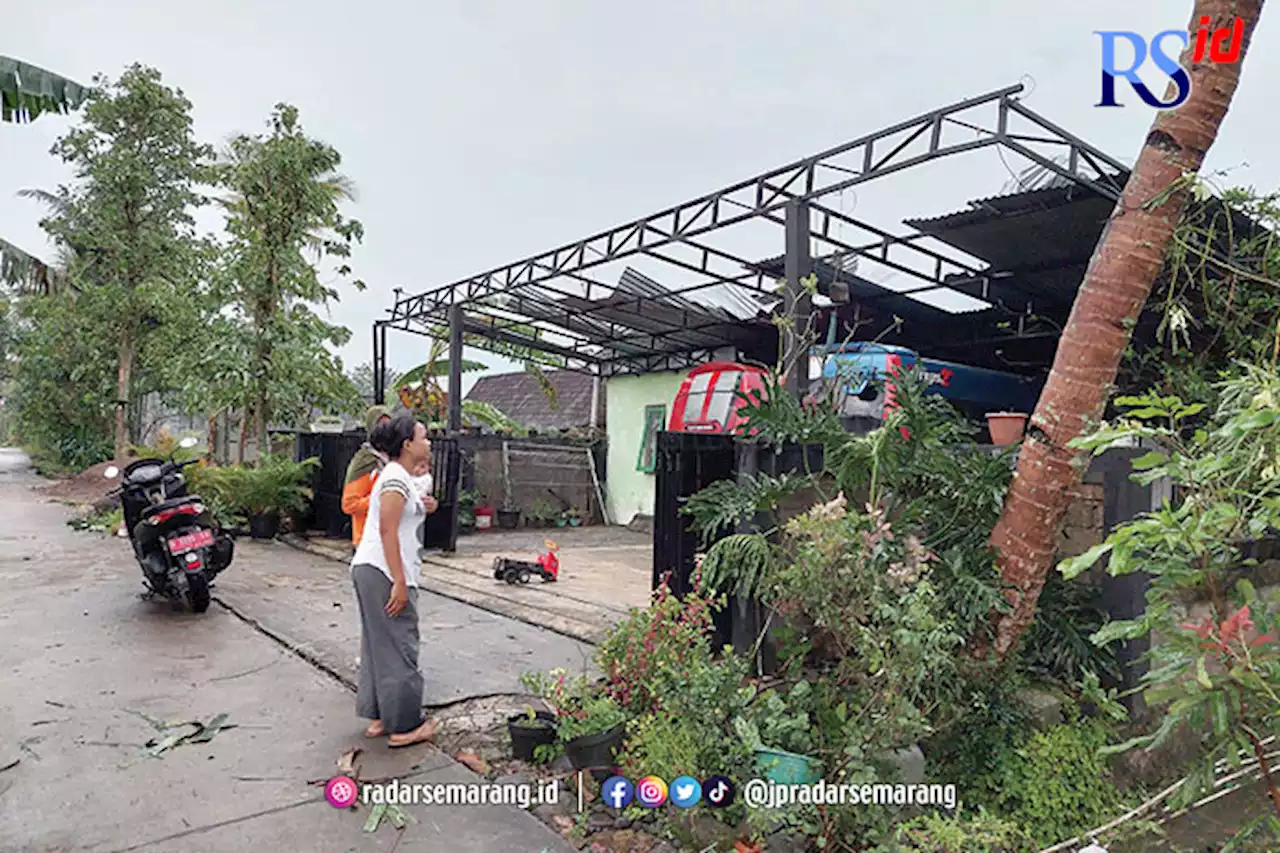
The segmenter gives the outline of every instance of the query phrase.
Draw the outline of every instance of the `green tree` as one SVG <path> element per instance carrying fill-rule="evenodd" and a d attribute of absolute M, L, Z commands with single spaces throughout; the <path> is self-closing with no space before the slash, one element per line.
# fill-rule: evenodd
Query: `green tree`
<path fill-rule="evenodd" d="M 348 413 L 355 415 L 361 414 L 374 398 L 375 384 L 375 371 L 371 362 L 364 362 L 351 369 L 348 373 L 348 377 L 354 386 L 359 397 L 357 404 L 350 409 Z M 397 402 L 395 387 L 396 374 L 394 370 L 384 366 L 383 373 L 383 399 L 377 402 L 383 405 L 394 406 Z"/>
<path fill-rule="evenodd" d="M 336 259 L 339 278 L 351 275 L 347 260 L 354 244 L 363 238 L 362 224 L 341 214 L 340 202 L 355 199 L 351 182 L 336 171 L 342 162 L 336 149 L 304 134 L 295 107 L 278 103 L 269 121 L 270 133 L 233 138 L 221 165 L 221 183 L 230 193 L 224 200 L 231 243 L 225 256 L 225 300 L 232 309 L 238 334 L 227 341 L 227 357 L 241 356 L 248 370 L 233 378 L 247 410 L 254 411 L 260 448 L 268 448 L 267 430 L 274 417 L 307 417 L 315 407 L 339 411 L 353 405 L 357 391 L 329 347 L 344 345 L 352 333 L 345 327 L 325 322 L 316 311 L 339 299 L 338 291 L 322 281 L 317 267 L 327 258 Z M 364 283 L 355 279 L 356 290 L 364 290 Z"/>
<path fill-rule="evenodd" d="M 83 123 L 60 138 L 51 152 L 74 168 L 75 183 L 46 196 L 53 212 L 40 223 L 56 242 L 70 250 L 68 275 L 81 290 L 94 290 L 94 298 L 73 301 L 78 328 L 96 340 L 98 331 L 104 331 L 113 343 L 115 383 L 114 451 L 119 458 L 131 441 L 127 408 L 134 398 L 135 370 L 140 349 L 184 298 L 198 275 L 203 254 L 194 230 L 193 210 L 205 201 L 196 188 L 207 178 L 212 150 L 195 142 L 190 103 L 180 90 L 165 86 L 157 70 L 134 64 L 114 84 L 99 76 L 86 98 Z"/>
<path fill-rule="evenodd" d="M 115 395 L 112 332 L 103 322 L 86 322 L 86 316 L 101 316 L 108 308 L 105 290 L 94 288 L 80 295 L 62 294 L 25 297 L 17 301 L 14 332 L 15 378 L 12 396 L 6 400 L 6 409 L 16 409 L 16 425 L 25 443 L 32 445 L 38 458 L 79 469 L 107 458 L 111 452 L 112 403 Z"/>

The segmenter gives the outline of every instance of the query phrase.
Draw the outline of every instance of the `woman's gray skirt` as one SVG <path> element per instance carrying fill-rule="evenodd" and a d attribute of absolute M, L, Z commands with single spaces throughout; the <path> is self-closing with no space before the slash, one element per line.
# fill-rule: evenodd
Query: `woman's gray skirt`
<path fill-rule="evenodd" d="M 392 587 L 392 581 L 376 566 L 361 563 L 353 568 L 353 580 L 360 613 L 362 633 L 357 699 L 357 713 L 361 718 L 381 721 L 387 734 L 403 734 L 413 731 L 423 723 L 422 703 L 424 682 L 418 667 L 420 641 L 417 606 L 418 589 L 409 587 L 407 604 L 398 616 L 390 617 L 385 609 Z"/>

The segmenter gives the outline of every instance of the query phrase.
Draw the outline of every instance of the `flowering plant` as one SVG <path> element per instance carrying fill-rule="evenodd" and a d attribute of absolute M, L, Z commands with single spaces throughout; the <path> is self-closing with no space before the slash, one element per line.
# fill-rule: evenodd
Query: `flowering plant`
<path fill-rule="evenodd" d="M 686 673 L 695 660 L 709 659 L 711 654 L 709 635 L 712 628 L 712 611 L 722 600 L 691 591 L 682 598 L 674 596 L 665 578 L 655 592 L 651 605 L 646 609 L 633 608 L 628 618 L 614 627 L 599 647 L 598 659 L 606 679 L 605 692 L 622 707 L 637 715 L 656 712 L 661 704 L 657 684 L 665 675 Z M 700 588 L 695 577 L 694 590 Z"/>

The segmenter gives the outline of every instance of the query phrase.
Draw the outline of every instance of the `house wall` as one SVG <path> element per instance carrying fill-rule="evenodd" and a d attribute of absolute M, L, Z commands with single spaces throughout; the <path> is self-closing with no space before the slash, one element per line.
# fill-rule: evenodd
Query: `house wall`
<path fill-rule="evenodd" d="M 674 399 L 687 372 L 681 371 L 609 378 L 605 383 L 605 397 L 608 414 L 607 431 L 608 441 L 606 475 L 606 491 L 611 521 L 616 524 L 628 524 L 638 515 L 653 515 L 655 493 L 655 475 L 636 470 L 637 460 L 643 439 L 645 406 L 663 404 L 669 419 Z"/>

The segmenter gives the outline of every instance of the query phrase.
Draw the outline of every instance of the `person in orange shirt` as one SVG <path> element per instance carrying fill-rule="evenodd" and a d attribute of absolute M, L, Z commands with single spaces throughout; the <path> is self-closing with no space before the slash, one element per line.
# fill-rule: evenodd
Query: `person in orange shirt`
<path fill-rule="evenodd" d="M 369 510 L 370 495 L 378 475 L 387 462 L 386 457 L 366 441 L 353 457 L 347 469 L 341 504 L 342 511 L 351 516 L 353 545 L 359 545 Z M 390 410 L 382 406 L 373 406 L 366 413 L 366 437 L 372 434 L 375 427 L 391 418 Z"/>

